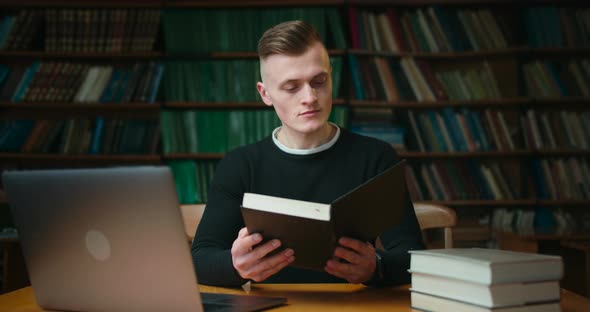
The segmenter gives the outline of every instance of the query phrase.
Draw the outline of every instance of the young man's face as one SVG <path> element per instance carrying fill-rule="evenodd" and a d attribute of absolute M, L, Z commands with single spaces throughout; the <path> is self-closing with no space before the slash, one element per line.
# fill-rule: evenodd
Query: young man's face
<path fill-rule="evenodd" d="M 267 57 L 261 64 L 262 83 L 257 83 L 257 88 L 265 104 L 274 106 L 276 112 L 283 125 L 283 129 L 293 133 L 297 133 L 305 135 L 313 135 L 327 125 L 327 121 L 331 111 L 332 103 L 332 91 L 331 68 L 327 52 L 321 43 L 317 42 L 310 47 L 304 54 L 297 56 L 292 56 L 275 54 Z"/>

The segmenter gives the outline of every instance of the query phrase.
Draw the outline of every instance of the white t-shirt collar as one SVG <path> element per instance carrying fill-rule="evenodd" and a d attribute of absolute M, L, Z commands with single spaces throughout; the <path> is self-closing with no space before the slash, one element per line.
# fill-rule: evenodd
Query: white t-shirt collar
<path fill-rule="evenodd" d="M 273 131 L 272 136 L 273 141 L 278 148 L 287 153 L 295 155 L 309 155 L 321 152 L 328 149 L 334 145 L 337 141 L 339 137 L 340 133 L 340 128 L 334 123 L 330 122 L 330 124 L 336 128 L 336 133 L 331 140 L 317 147 L 309 149 L 298 149 L 290 148 L 282 144 L 277 138 L 277 134 L 281 127 L 278 127 Z"/>

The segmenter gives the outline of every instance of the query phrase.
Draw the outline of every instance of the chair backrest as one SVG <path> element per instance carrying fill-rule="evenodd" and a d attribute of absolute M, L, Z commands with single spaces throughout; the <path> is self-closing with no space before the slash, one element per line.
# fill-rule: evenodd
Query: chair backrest
<path fill-rule="evenodd" d="M 205 208 L 205 204 L 192 204 L 190 205 L 181 205 L 180 208 L 184 224 L 186 236 L 188 241 L 192 242 L 193 239 L 203 214 Z"/>
<path fill-rule="evenodd" d="M 455 211 L 448 207 L 440 205 L 423 203 L 414 203 L 414 207 L 417 219 L 422 230 L 437 228 L 444 228 L 444 244 L 445 248 L 453 248 L 453 242 L 452 227 L 456 226 L 457 219 Z"/>

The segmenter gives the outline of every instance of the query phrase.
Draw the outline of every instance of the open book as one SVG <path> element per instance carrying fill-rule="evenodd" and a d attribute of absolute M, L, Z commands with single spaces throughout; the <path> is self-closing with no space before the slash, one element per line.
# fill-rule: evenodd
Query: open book
<path fill-rule="evenodd" d="M 295 252 L 295 259 L 294 266 L 323 270 L 327 260 L 331 258 L 338 239 L 343 236 L 354 238 L 363 241 L 372 242 L 387 229 L 399 223 L 403 217 L 405 202 L 405 181 L 404 177 L 405 161 L 402 161 L 350 191 L 328 204 L 317 203 L 250 193 L 245 193 L 242 204 L 242 214 L 249 233 L 261 233 L 266 241 L 275 238 L 281 239 L 283 248 L 292 248 Z"/>

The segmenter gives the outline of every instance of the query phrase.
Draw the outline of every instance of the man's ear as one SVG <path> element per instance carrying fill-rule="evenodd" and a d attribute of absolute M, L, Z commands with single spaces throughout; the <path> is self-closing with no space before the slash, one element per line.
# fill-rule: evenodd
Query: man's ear
<path fill-rule="evenodd" d="M 272 101 L 265 87 L 263 82 L 257 82 L 257 85 L 256 85 L 258 93 L 259 93 L 264 103 L 269 106 L 272 106 Z"/>

